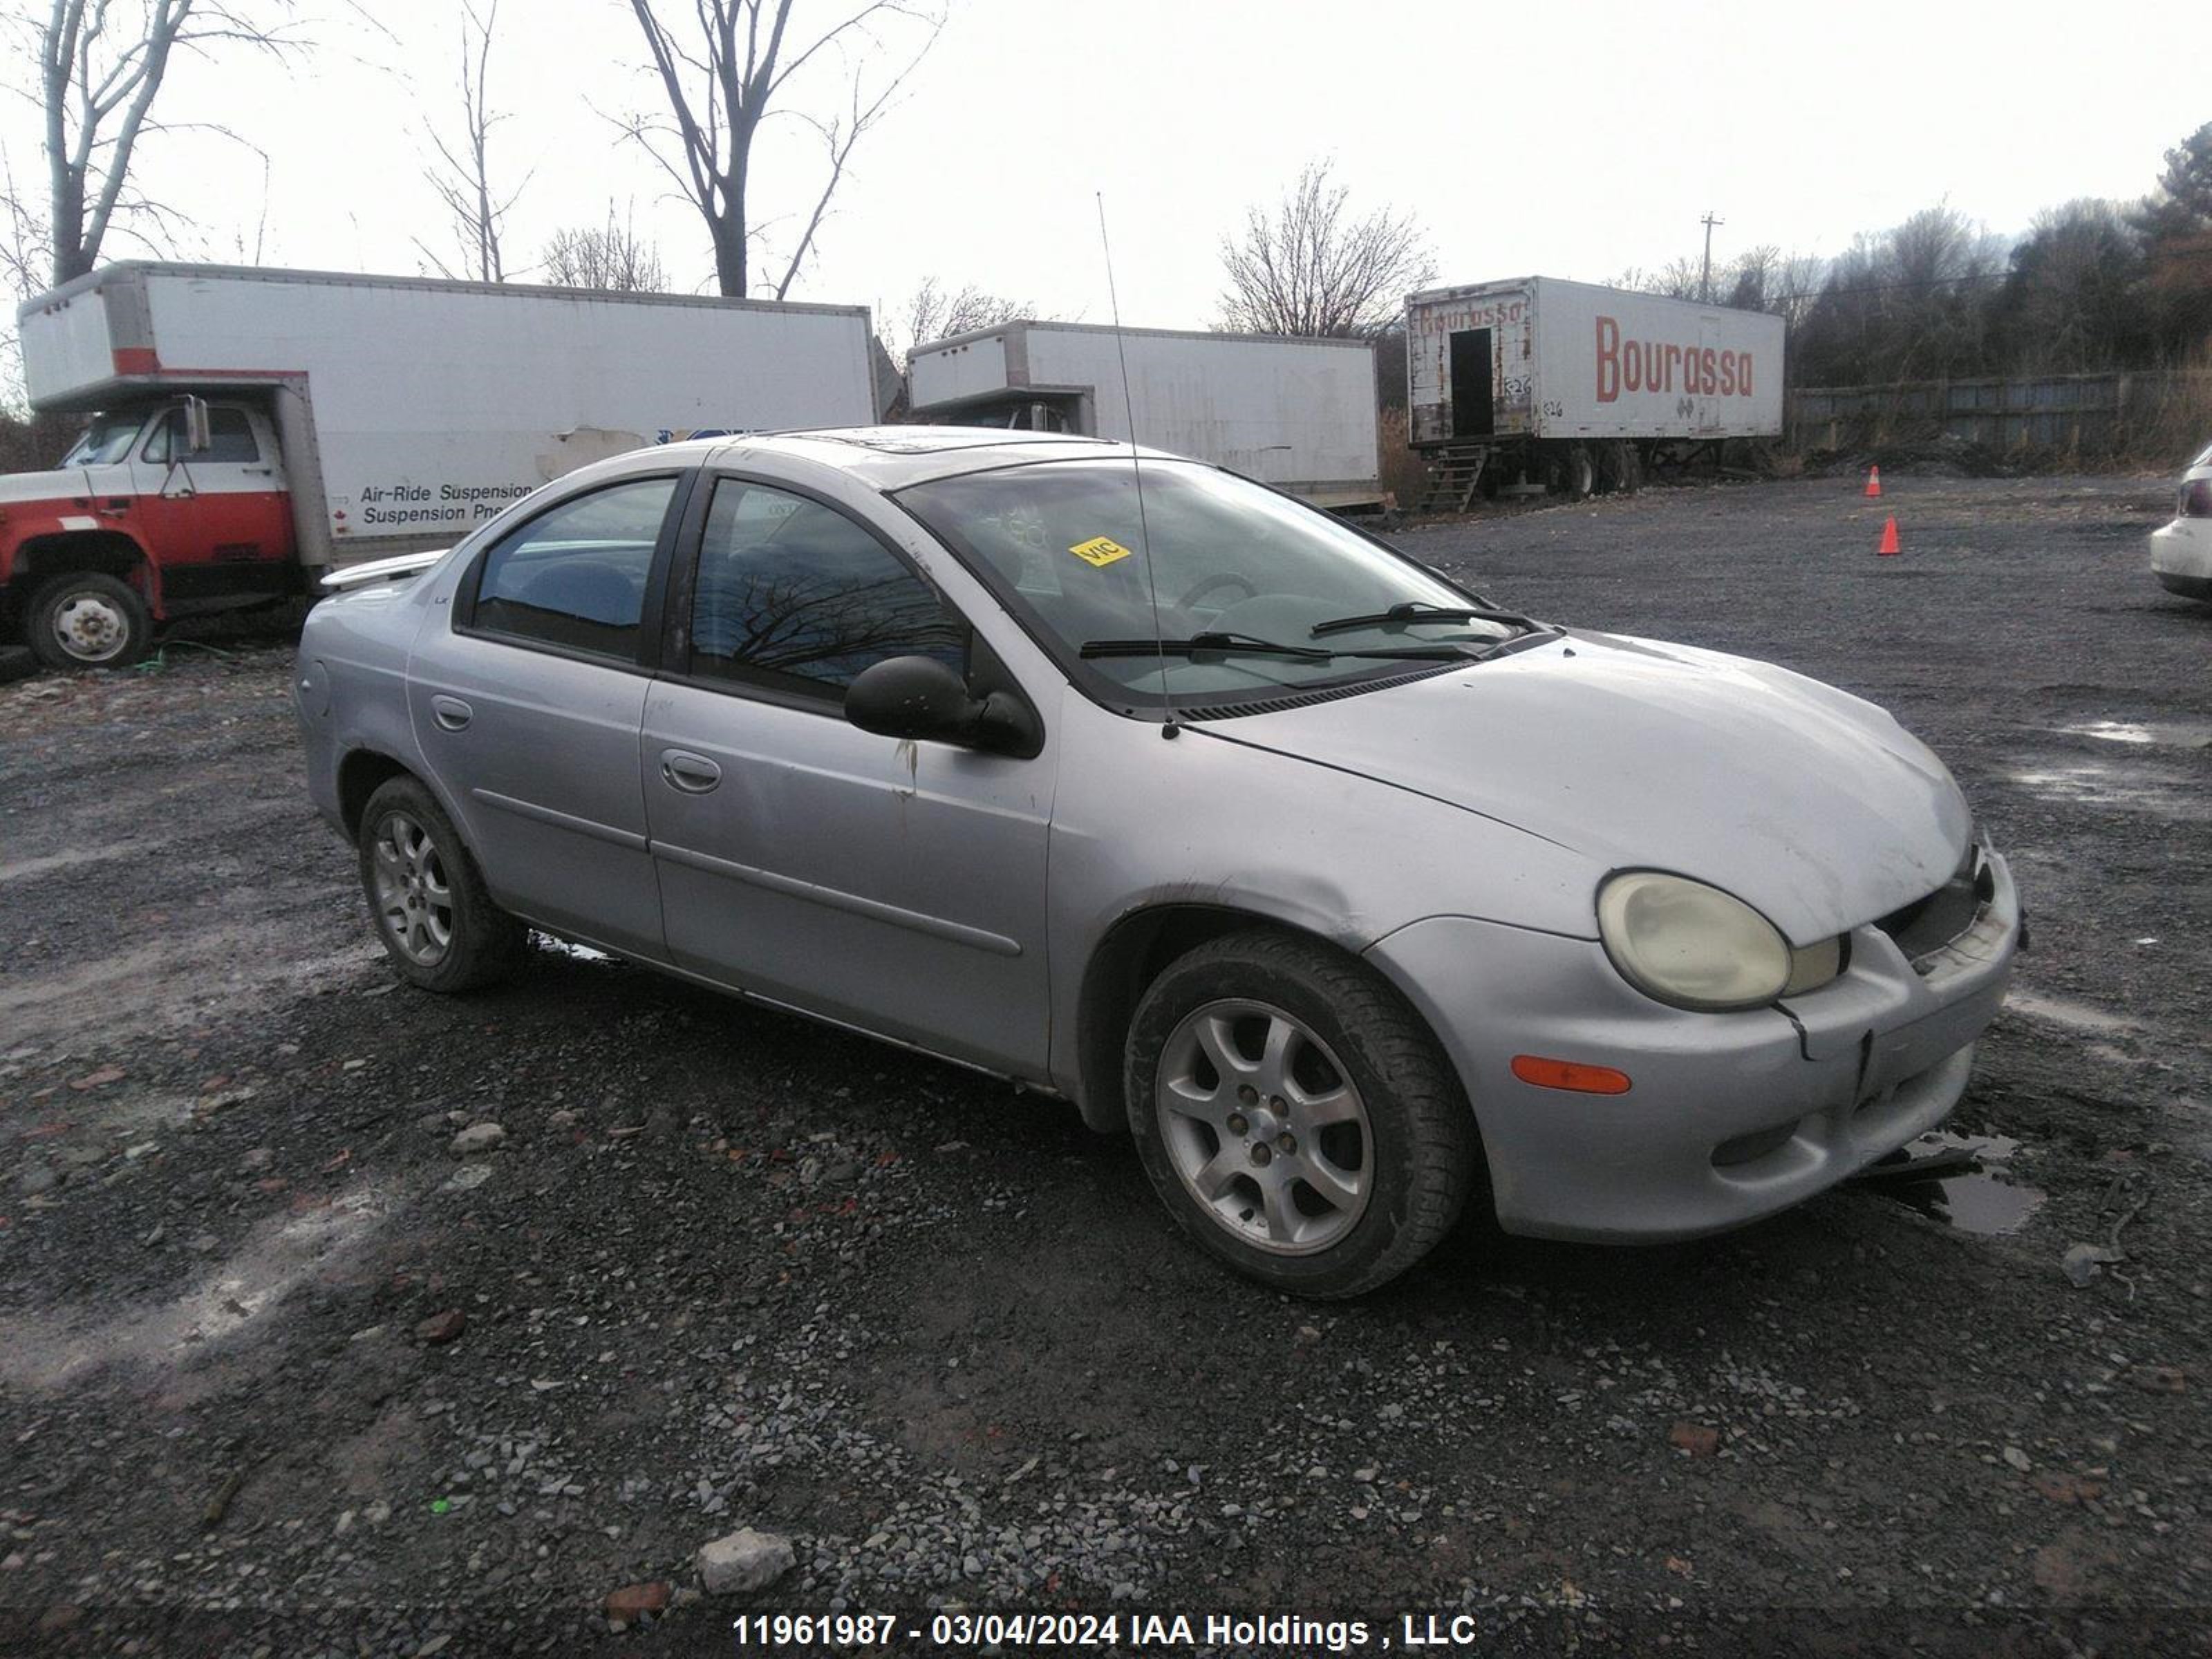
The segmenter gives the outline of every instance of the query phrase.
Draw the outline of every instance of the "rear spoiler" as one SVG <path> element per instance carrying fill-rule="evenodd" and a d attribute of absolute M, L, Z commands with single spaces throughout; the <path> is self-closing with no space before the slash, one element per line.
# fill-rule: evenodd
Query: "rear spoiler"
<path fill-rule="evenodd" d="M 449 548 L 408 554 L 344 566 L 328 571 L 319 579 L 318 586 L 324 593 L 337 593 L 380 582 L 401 580 L 413 577 L 443 560 Z"/>

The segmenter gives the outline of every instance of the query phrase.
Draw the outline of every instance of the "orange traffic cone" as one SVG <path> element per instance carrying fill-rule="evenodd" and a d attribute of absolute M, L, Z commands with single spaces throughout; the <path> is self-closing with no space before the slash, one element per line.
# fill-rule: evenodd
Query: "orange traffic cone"
<path fill-rule="evenodd" d="M 1868 477 L 1863 494 L 1867 498 L 1880 498 L 1882 494 L 1878 465 L 1869 466 Z"/>
<path fill-rule="evenodd" d="M 1896 519 L 1892 516 L 1887 519 L 1877 549 L 1877 556 L 1896 556 L 1901 553 Z"/>

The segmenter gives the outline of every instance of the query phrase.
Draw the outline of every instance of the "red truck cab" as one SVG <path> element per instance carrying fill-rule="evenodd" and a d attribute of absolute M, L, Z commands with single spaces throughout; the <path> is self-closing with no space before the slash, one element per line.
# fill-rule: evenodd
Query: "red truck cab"
<path fill-rule="evenodd" d="M 26 643 L 51 666 L 122 667 L 144 653 L 156 623 L 189 614 L 264 603 L 299 591 L 301 578 L 291 506 L 275 430 L 265 412 L 252 404 L 184 398 L 123 407 L 98 415 L 53 471 L 0 477 L 0 604 Z"/>

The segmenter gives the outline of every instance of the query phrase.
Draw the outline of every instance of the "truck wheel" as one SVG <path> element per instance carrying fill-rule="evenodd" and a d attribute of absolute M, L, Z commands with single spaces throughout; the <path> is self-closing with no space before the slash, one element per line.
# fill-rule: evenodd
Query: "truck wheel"
<path fill-rule="evenodd" d="M 1125 1048 L 1125 1086 L 1131 1124 L 1151 1182 L 1184 1232 L 1241 1273 L 1282 1292 L 1322 1298 L 1353 1296 L 1382 1285 L 1413 1266 L 1449 1231 L 1477 1180 L 1480 1140 L 1461 1085 L 1426 1029 L 1395 992 L 1362 965 L 1304 939 L 1253 930 L 1200 945 L 1164 969 L 1140 1000 Z"/>
<path fill-rule="evenodd" d="M 1624 493 L 1633 487 L 1630 477 L 1631 460 L 1629 446 L 1625 442 L 1613 440 L 1599 446 L 1595 458 L 1596 489 L 1598 494 Z"/>
<path fill-rule="evenodd" d="M 1583 499 L 1591 495 L 1595 487 L 1595 468 L 1589 451 L 1582 444 L 1570 446 L 1559 454 L 1556 477 L 1560 492 L 1572 499 Z"/>
<path fill-rule="evenodd" d="M 151 635 L 151 619 L 143 599 L 128 584 L 111 575 L 95 572 L 76 572 L 55 577 L 39 588 L 33 600 L 27 624 L 27 642 L 43 661 L 58 669 L 88 668 L 114 669 L 130 665 L 143 654 Z"/>
<path fill-rule="evenodd" d="M 506 977 L 520 958 L 527 942 L 523 926 L 493 903 L 471 854 L 428 788 L 410 776 L 392 778 L 372 794 L 361 816 L 359 836 L 359 872 L 378 936 L 401 975 L 422 988 L 451 994 L 477 990 Z"/>

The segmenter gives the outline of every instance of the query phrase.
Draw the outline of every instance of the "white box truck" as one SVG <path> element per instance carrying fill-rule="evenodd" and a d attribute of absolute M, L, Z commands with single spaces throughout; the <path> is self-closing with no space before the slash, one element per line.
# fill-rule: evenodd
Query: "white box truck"
<path fill-rule="evenodd" d="M 1464 507 L 1485 483 L 1511 477 L 1577 495 L 1634 487 L 1656 455 L 1730 439 L 1776 438 L 1782 432 L 1784 324 L 1779 317 L 1553 278 L 1533 277 L 1425 290 L 1407 301 L 1407 368 L 1411 442 L 1430 454 L 1433 483 L 1425 508 Z"/>
<path fill-rule="evenodd" d="M 916 420 L 1079 433 L 1117 441 L 1131 440 L 1130 410 L 1140 443 L 1212 462 L 1335 510 L 1378 509 L 1387 503 L 1380 485 L 1375 354 L 1368 341 L 1140 329 L 1039 321 L 1016 321 L 919 346 L 909 356 L 909 401 Z M 1127 404 L 1124 406 L 1122 355 L 1127 364 Z"/>
<path fill-rule="evenodd" d="M 538 487 L 588 462 L 633 447 L 721 431 L 871 423 L 878 418 L 872 332 L 866 308 L 204 265 L 131 263 L 108 266 L 27 302 L 18 313 L 27 386 L 35 410 L 90 413 L 90 426 L 54 471 L 0 477 L 0 609 L 40 655 L 57 666 L 118 666 L 137 656 L 161 620 L 307 592 L 320 568 L 445 545 Z"/>

